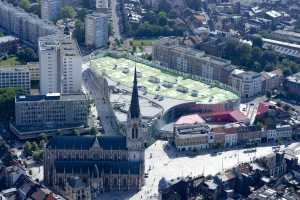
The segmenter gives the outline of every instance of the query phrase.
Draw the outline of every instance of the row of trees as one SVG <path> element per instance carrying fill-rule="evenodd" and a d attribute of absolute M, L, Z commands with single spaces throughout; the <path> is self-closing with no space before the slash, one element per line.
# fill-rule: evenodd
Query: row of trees
<path fill-rule="evenodd" d="M 15 96 L 17 93 L 21 93 L 21 90 L 16 89 L 12 88 L 6 88 L 4 89 L 0 89 L 0 120 L 7 121 L 8 121 L 14 117 L 14 112 L 15 108 L 14 103 Z"/>
<path fill-rule="evenodd" d="M 225 45 L 223 53 L 223 58 L 227 59 L 232 61 L 232 63 L 239 66 L 243 66 L 247 70 L 252 70 L 257 72 L 266 71 L 271 71 L 278 68 L 281 68 L 286 76 L 296 72 L 300 71 L 300 65 L 288 57 L 282 56 L 278 54 L 272 49 L 263 49 L 262 46 L 263 41 L 259 38 L 252 38 L 253 46 L 245 43 L 242 43 L 236 40 L 228 40 Z"/>
<path fill-rule="evenodd" d="M 46 134 L 44 133 L 42 133 L 40 138 L 39 140 L 30 142 L 31 141 L 27 141 L 24 145 L 24 150 L 23 152 L 25 156 L 32 156 L 33 160 L 38 161 L 42 161 L 43 159 L 43 149 L 44 145 L 48 142 L 48 138 Z M 97 129 L 92 127 L 89 133 L 91 135 L 97 135 L 98 133 Z M 73 134 L 78 136 L 80 135 L 80 131 L 78 129 L 74 129 L 73 132 Z M 1 151 L 2 146 L 0 144 L 0 153 Z"/>
<path fill-rule="evenodd" d="M 24 152 L 23 152 L 25 156 L 32 156 L 33 160 L 38 161 L 42 161 L 43 159 L 43 149 L 44 145 L 48 142 L 48 138 L 46 134 L 42 134 L 39 140 L 37 141 L 32 141 L 34 142 L 27 141 L 24 145 Z"/>
<path fill-rule="evenodd" d="M 172 28 L 169 26 L 162 26 L 154 24 L 150 24 L 149 22 L 146 22 L 139 24 L 134 34 L 135 36 L 140 37 L 148 37 L 167 36 L 171 36 L 169 35 L 179 36 L 183 34 L 183 31 L 180 27 L 176 28 Z"/>
<path fill-rule="evenodd" d="M 147 37 L 168 36 L 172 35 L 177 36 L 182 36 L 184 28 L 184 27 L 177 26 L 172 19 L 173 19 L 177 18 L 177 14 L 175 10 L 172 7 L 168 0 L 160 0 L 159 2 L 158 9 L 156 10 L 150 9 L 144 14 L 142 19 L 141 22 L 137 23 L 138 24 L 132 23 L 125 23 L 126 30 L 128 35 L 132 36 L 143 37 Z"/>
<path fill-rule="evenodd" d="M 5 0 L 8 2 L 14 5 L 14 6 L 18 6 L 24 9 L 25 11 L 33 13 L 39 16 L 41 15 L 41 0 Z"/>

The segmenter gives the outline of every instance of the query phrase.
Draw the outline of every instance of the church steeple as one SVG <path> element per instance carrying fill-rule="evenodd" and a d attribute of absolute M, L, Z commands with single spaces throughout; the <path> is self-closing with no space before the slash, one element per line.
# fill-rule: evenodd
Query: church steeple
<path fill-rule="evenodd" d="M 129 110 L 130 118 L 139 118 L 140 116 L 139 98 L 138 93 L 137 76 L 137 74 L 136 67 L 134 71 L 134 76 L 133 85 L 131 101 Z"/>

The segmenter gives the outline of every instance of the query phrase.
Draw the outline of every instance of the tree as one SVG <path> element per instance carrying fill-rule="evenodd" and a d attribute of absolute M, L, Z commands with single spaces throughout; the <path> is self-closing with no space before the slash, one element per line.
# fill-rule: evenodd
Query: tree
<path fill-rule="evenodd" d="M 30 143 L 32 144 L 32 151 L 36 151 L 39 150 L 39 146 L 38 146 L 37 142 L 33 141 L 35 142 Z"/>
<path fill-rule="evenodd" d="M 73 130 L 73 134 L 77 136 L 81 135 L 80 134 L 80 131 L 76 128 L 74 129 Z"/>
<path fill-rule="evenodd" d="M 157 22 L 157 17 L 155 12 L 151 10 L 147 12 L 146 12 L 143 18 L 144 21 L 147 21 L 152 24 L 156 24 Z"/>
<path fill-rule="evenodd" d="M 284 111 L 289 111 L 290 108 L 286 103 L 283 107 Z"/>
<path fill-rule="evenodd" d="M 44 140 L 46 143 L 48 141 L 48 137 L 47 134 L 43 133 L 40 135 L 43 141 Z"/>
<path fill-rule="evenodd" d="M 38 58 L 36 54 L 33 49 L 29 48 L 22 48 L 17 51 L 16 56 L 19 58 L 17 59 L 23 63 L 31 62 L 33 61 L 37 61 Z"/>
<path fill-rule="evenodd" d="M 11 120 L 14 116 L 15 105 L 14 103 L 15 97 L 17 93 L 21 93 L 23 92 L 19 89 L 15 88 L 9 88 L 5 89 L 0 89 L 0 120 L 7 121 Z"/>
<path fill-rule="evenodd" d="M 29 12 L 31 12 L 41 17 L 41 0 L 38 0 L 37 3 L 38 4 L 33 4 L 30 8 Z"/>
<path fill-rule="evenodd" d="M 79 10 L 77 14 L 78 15 L 78 19 L 82 21 L 84 21 L 86 16 L 88 12 L 86 9 L 83 8 Z"/>
<path fill-rule="evenodd" d="M 160 13 L 159 11 L 159 17 L 158 22 L 160 26 L 164 26 L 167 25 L 167 16 L 165 12 L 161 11 Z"/>
<path fill-rule="evenodd" d="M 72 6 L 64 6 L 61 11 L 61 18 L 65 19 L 68 18 L 73 18 L 75 17 L 77 13 L 76 12 Z"/>
<path fill-rule="evenodd" d="M 263 44 L 263 41 L 261 37 L 257 36 L 253 36 L 252 39 L 253 46 L 256 47 L 262 48 Z"/>
<path fill-rule="evenodd" d="M 96 128 L 94 127 L 92 127 L 90 131 L 90 134 L 93 135 L 97 135 L 98 132 Z"/>
<path fill-rule="evenodd" d="M 30 7 L 30 1 L 28 0 L 21 0 L 19 4 L 19 6 L 25 10 L 25 11 L 29 11 Z"/>
<path fill-rule="evenodd" d="M 77 40 L 78 43 L 84 43 L 85 38 L 84 27 L 83 23 L 79 20 L 78 19 L 75 23 L 75 29 L 73 33 L 73 37 Z"/>
<path fill-rule="evenodd" d="M 246 44 L 242 44 L 238 45 L 237 51 L 239 55 L 239 61 L 236 63 L 240 63 L 238 64 L 245 66 L 249 66 L 249 64 L 251 60 L 251 50 L 252 50 L 250 45 Z"/>
<path fill-rule="evenodd" d="M 171 3 L 169 3 L 165 0 L 161 0 L 158 6 L 159 7 L 159 11 L 160 10 L 167 12 L 171 10 L 172 6 L 169 4 Z"/>
<path fill-rule="evenodd" d="M 24 151 L 25 155 L 28 155 L 26 156 L 31 155 L 32 155 L 32 144 L 28 141 L 27 141 L 24 146 Z"/>
<path fill-rule="evenodd" d="M 38 161 L 42 161 L 43 157 L 43 151 L 42 150 L 38 150 L 38 151 L 33 152 L 32 156 L 33 160 Z"/>

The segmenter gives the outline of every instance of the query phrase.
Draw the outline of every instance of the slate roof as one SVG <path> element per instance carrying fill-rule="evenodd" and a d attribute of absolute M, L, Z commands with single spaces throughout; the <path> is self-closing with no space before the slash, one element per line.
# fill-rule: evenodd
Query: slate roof
<path fill-rule="evenodd" d="M 78 149 L 87 150 L 91 148 L 96 140 L 102 149 L 106 150 L 126 150 L 127 148 L 126 141 L 126 137 L 124 136 L 105 136 L 97 137 L 97 141 L 95 136 L 57 136 L 52 138 L 51 138 L 47 145 L 48 149 Z"/>
<path fill-rule="evenodd" d="M 129 109 L 130 113 L 130 117 L 133 118 L 139 118 L 140 114 L 139 99 L 138 93 L 137 76 L 136 68 L 135 67 L 134 76 L 133 87 L 131 101 L 130 107 Z"/>
<path fill-rule="evenodd" d="M 75 177 L 71 177 L 68 181 L 69 185 L 73 188 L 85 188 L 86 186 L 86 184 L 79 178 L 81 177 L 77 177 L 77 176 Z"/>
<path fill-rule="evenodd" d="M 139 174 L 139 172 L 140 162 L 136 161 L 130 161 L 124 160 L 126 161 L 108 160 L 58 160 L 56 161 L 55 162 L 55 167 L 57 172 L 60 173 L 76 173 L 74 174 L 86 173 L 90 172 L 90 173 L 95 175 L 97 173 L 96 168 L 101 175 L 102 170 L 105 174 L 109 174 L 111 172 L 114 174 L 128 174 L 130 170 L 130 174 Z"/>

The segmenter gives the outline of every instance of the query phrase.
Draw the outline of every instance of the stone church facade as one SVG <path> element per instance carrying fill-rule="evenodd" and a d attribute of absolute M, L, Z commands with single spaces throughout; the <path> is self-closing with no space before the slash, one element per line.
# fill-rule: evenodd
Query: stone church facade
<path fill-rule="evenodd" d="M 44 155 L 44 176 L 45 184 L 64 196 L 69 199 L 93 199 L 98 195 L 105 192 L 118 191 L 130 191 L 139 190 L 144 183 L 144 150 L 146 146 L 147 138 L 147 134 L 142 125 L 141 116 L 139 105 L 136 70 L 135 72 L 131 103 L 129 108 L 126 126 L 126 130 L 124 134 L 103 136 L 99 137 L 93 136 L 58 136 L 54 137 L 50 140 L 45 148 Z"/>

